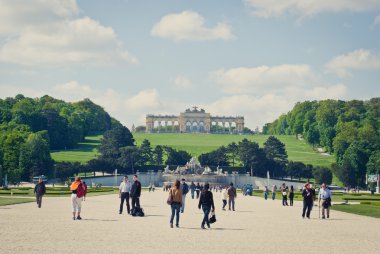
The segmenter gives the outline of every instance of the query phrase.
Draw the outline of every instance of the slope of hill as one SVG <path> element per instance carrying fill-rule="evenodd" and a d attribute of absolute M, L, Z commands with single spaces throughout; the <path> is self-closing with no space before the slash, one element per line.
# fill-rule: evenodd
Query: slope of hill
<path fill-rule="evenodd" d="M 261 147 L 270 135 L 232 135 L 210 134 L 196 134 L 162 133 L 133 133 L 137 145 L 140 145 L 144 139 L 148 139 L 153 147 L 157 145 L 167 145 L 179 150 L 185 150 L 189 152 L 194 156 L 197 156 L 203 153 L 212 151 L 223 145 L 227 145 L 232 142 L 238 142 L 245 138 L 257 142 Z M 289 160 L 297 161 L 301 161 L 308 164 L 323 166 L 328 166 L 334 161 L 333 156 L 323 155 L 313 150 L 314 149 L 303 140 L 297 140 L 294 136 L 278 135 L 276 137 L 285 143 L 289 158 Z M 81 144 L 80 148 L 74 150 L 60 151 L 52 153 L 52 157 L 57 161 L 79 161 L 83 163 L 95 157 L 97 153 L 95 148 L 99 143 L 100 136 L 90 136 L 92 137 L 87 137 L 85 142 Z"/>

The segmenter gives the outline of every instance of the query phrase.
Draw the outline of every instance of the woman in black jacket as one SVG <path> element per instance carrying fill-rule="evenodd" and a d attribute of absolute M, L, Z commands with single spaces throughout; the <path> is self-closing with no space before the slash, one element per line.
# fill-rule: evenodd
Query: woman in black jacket
<path fill-rule="evenodd" d="M 312 190 L 309 183 L 306 183 L 304 188 L 302 192 L 303 200 L 303 209 L 302 216 L 304 219 L 305 215 L 306 212 L 306 218 L 310 219 L 310 213 L 312 209 L 312 206 L 314 201 L 313 197 Z"/>
<path fill-rule="evenodd" d="M 210 184 L 206 183 L 202 192 L 200 196 L 198 207 L 200 210 L 202 206 L 202 209 L 204 213 L 204 217 L 201 226 L 202 229 L 205 229 L 205 222 L 207 225 L 209 229 L 210 227 L 209 218 L 209 214 L 212 207 L 212 212 L 214 212 L 215 208 L 214 206 L 213 195 L 211 191 L 209 191 L 209 185 Z"/>

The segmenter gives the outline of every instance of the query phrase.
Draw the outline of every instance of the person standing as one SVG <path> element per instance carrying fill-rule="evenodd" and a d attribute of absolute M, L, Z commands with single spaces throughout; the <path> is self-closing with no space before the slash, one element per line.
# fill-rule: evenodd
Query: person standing
<path fill-rule="evenodd" d="M 187 184 L 186 183 L 185 179 L 184 178 L 180 181 L 182 181 L 182 183 L 180 187 L 182 192 L 182 197 L 181 210 L 180 208 L 181 213 L 183 213 L 185 208 L 186 195 L 189 191 L 189 188 Z"/>
<path fill-rule="evenodd" d="M 232 210 L 235 211 L 235 199 L 237 196 L 236 191 L 236 187 L 235 189 L 232 182 L 231 182 L 227 192 L 228 192 L 228 198 L 229 210 L 231 210 L 231 206 L 232 206 Z"/>
<path fill-rule="evenodd" d="M 290 187 L 289 194 L 290 206 L 293 206 L 294 194 L 294 189 L 292 184 Z"/>
<path fill-rule="evenodd" d="M 200 182 L 198 182 L 195 189 L 196 193 L 196 197 L 198 200 L 200 192 L 201 188 L 200 184 L 198 183 Z"/>
<path fill-rule="evenodd" d="M 119 193 L 120 203 L 119 214 L 122 214 L 124 201 L 126 202 L 126 205 L 128 214 L 130 214 L 130 206 L 129 201 L 131 188 L 131 184 L 128 179 L 128 177 L 126 174 L 124 177 L 124 181 L 122 181 L 119 187 Z"/>
<path fill-rule="evenodd" d="M 302 192 L 303 200 L 303 208 L 302 217 L 305 218 L 305 212 L 307 218 L 310 219 L 310 214 L 312 207 L 313 202 L 314 202 L 312 194 L 312 189 L 311 191 L 310 184 L 308 183 L 306 183 Z"/>
<path fill-rule="evenodd" d="M 182 195 L 182 191 L 180 185 L 180 181 L 178 180 L 177 179 L 174 185 L 169 191 L 169 195 L 171 195 L 171 201 L 172 199 L 171 208 L 170 227 L 173 228 L 174 215 L 175 217 L 176 215 L 176 225 L 177 229 L 179 227 L 180 209 L 182 205 L 182 199 L 183 201 Z"/>
<path fill-rule="evenodd" d="M 226 186 L 222 189 L 221 194 L 221 196 L 223 204 L 222 210 L 225 210 L 225 206 L 227 205 L 228 193 L 228 186 Z"/>
<path fill-rule="evenodd" d="M 44 182 L 43 181 L 41 177 L 38 178 L 38 183 L 35 185 L 34 192 L 36 199 L 36 203 L 37 201 L 38 208 L 41 208 L 42 204 L 42 198 L 44 194 L 45 196 L 46 191 L 46 187 Z"/>
<path fill-rule="evenodd" d="M 192 199 L 194 199 L 194 194 L 196 186 L 195 185 L 193 181 L 192 181 L 190 186 L 191 194 Z"/>
<path fill-rule="evenodd" d="M 266 201 L 268 197 L 268 193 L 269 191 L 267 186 L 265 186 L 264 191 L 264 197 Z"/>
<path fill-rule="evenodd" d="M 282 197 L 282 202 L 283 206 L 288 206 L 287 200 L 288 188 L 284 182 L 281 187 Z"/>
<path fill-rule="evenodd" d="M 277 186 L 275 185 L 273 185 L 272 190 L 272 200 L 275 200 L 276 193 L 277 189 Z"/>
<path fill-rule="evenodd" d="M 85 189 L 81 181 L 81 177 L 77 176 L 75 177 L 75 181 L 71 184 L 70 189 L 72 192 L 71 196 L 72 206 L 73 220 L 78 219 L 76 220 L 80 220 L 82 219 L 80 215 L 81 213 L 82 202 L 82 198 L 86 195 Z M 76 215 L 77 213 L 77 217 Z"/>
<path fill-rule="evenodd" d="M 204 216 L 201 224 L 201 228 L 204 229 L 205 229 L 205 223 L 209 229 L 210 228 L 209 215 L 210 211 L 214 212 L 215 210 L 213 195 L 211 191 L 209 191 L 209 185 L 210 184 L 206 183 L 202 192 L 199 199 L 198 208 L 201 209 L 201 206 L 204 213 Z"/>
<path fill-rule="evenodd" d="M 141 188 L 141 184 L 138 180 L 138 176 L 136 175 L 134 175 L 133 178 L 133 183 L 131 187 L 130 195 L 132 200 L 132 211 L 134 211 L 135 207 L 140 207 L 140 202 Z"/>
<path fill-rule="evenodd" d="M 327 187 L 325 183 L 323 183 L 322 186 L 322 188 L 320 188 L 318 196 L 319 205 L 322 209 L 322 219 L 325 219 L 325 209 L 326 211 L 327 218 L 329 218 L 331 203 L 331 197 L 332 197 L 330 189 L 328 188 Z M 321 205 L 321 201 L 322 199 L 322 203 Z"/>

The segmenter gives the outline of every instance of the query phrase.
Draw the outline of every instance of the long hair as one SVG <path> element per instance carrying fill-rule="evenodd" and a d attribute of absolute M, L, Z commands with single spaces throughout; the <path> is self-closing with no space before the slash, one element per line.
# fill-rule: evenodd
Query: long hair
<path fill-rule="evenodd" d="M 175 182 L 174 186 L 178 189 L 180 188 L 180 181 L 177 179 Z"/>

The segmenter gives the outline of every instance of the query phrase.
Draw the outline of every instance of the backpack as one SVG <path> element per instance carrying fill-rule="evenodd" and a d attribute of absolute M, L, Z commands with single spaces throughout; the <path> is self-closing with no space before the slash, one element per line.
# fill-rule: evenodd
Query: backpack
<path fill-rule="evenodd" d="M 86 192 L 85 188 L 82 183 L 80 184 L 79 185 L 76 191 L 76 193 L 77 197 L 80 198 L 84 196 L 85 196 Z"/>
<path fill-rule="evenodd" d="M 131 215 L 135 217 L 137 216 L 138 217 L 144 217 L 144 213 L 143 209 L 139 207 L 135 207 L 131 212 Z"/>

